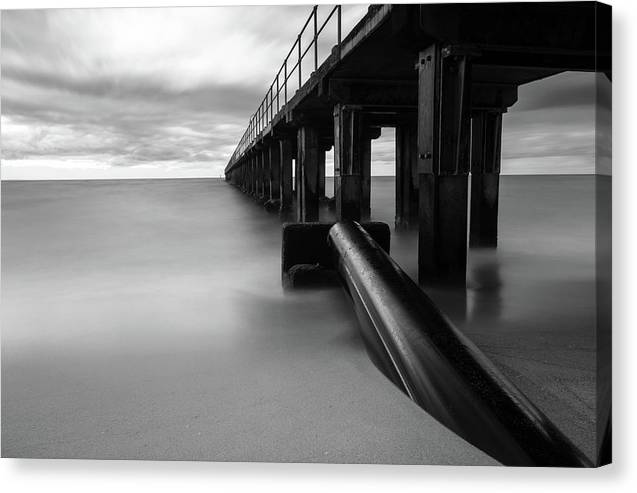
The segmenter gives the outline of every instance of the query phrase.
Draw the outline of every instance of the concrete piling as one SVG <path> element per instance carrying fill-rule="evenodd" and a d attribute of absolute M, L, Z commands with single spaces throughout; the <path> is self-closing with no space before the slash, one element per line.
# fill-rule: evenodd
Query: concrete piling
<path fill-rule="evenodd" d="M 471 182 L 470 244 L 471 247 L 497 247 L 499 183 L 501 153 L 502 113 L 498 111 L 480 111 L 473 114 L 472 122 Z"/>
<path fill-rule="evenodd" d="M 300 127 L 297 134 L 297 159 L 300 176 L 297 176 L 297 182 L 298 186 L 297 195 L 297 204 L 298 220 L 301 222 L 309 222 L 318 221 L 319 201 L 318 191 L 320 164 L 319 136 L 316 128 L 309 125 Z M 323 167 L 324 165 L 324 152 L 323 154 Z"/>

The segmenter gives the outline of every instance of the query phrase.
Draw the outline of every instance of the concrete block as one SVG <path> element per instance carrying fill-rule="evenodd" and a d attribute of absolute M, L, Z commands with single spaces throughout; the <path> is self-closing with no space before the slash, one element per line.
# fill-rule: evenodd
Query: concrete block
<path fill-rule="evenodd" d="M 329 230 L 335 223 L 318 223 L 287 223 L 283 225 L 282 236 L 282 282 L 285 287 L 295 287 L 295 283 L 307 284 L 305 281 L 313 277 L 317 279 L 321 277 L 330 276 L 325 270 L 333 271 L 334 267 L 331 251 L 327 242 Z M 389 254 L 391 234 L 389 226 L 385 223 L 379 222 L 368 222 L 360 224 L 380 246 L 385 251 Z M 305 265 L 303 269 L 291 270 L 296 265 Z M 290 277 L 298 276 L 299 281 Z"/>

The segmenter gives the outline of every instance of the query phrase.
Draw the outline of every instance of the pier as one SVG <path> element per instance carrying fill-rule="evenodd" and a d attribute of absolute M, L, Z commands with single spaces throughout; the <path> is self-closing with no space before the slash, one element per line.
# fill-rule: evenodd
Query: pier
<path fill-rule="evenodd" d="M 568 71 L 597 72 L 611 80 L 610 7 L 593 2 L 567 3 L 456 4 L 436 5 L 373 5 L 348 35 L 342 36 L 340 7 L 314 7 L 225 168 L 225 179 L 266 206 L 315 229 L 307 237 L 307 244 L 316 244 L 316 234 L 336 236 L 328 226 L 310 226 L 318 222 L 320 205 L 325 201 L 325 153 L 334 148 L 334 197 L 329 205 L 333 209 L 337 231 L 354 231 L 371 218 L 371 144 L 384 127 L 395 127 L 395 229 L 417 230 L 417 281 L 423 286 L 465 286 L 469 248 L 497 248 L 501 160 L 502 115 L 517 102 L 519 86 Z M 453 326 L 428 328 L 425 322 L 439 316 L 423 315 L 413 318 L 415 307 L 387 307 L 382 298 L 423 302 L 400 268 L 385 267 L 393 281 L 380 289 L 370 278 L 385 279 L 381 260 L 353 262 L 357 269 L 374 269 L 368 275 L 341 269 L 347 250 L 331 266 L 327 253 L 316 255 L 306 264 L 338 271 L 354 302 L 361 324 L 376 331 L 371 338 L 380 341 L 376 362 L 386 375 L 423 407 L 448 425 L 466 438 L 477 430 L 469 417 L 448 410 L 464 406 L 460 393 L 441 408 L 430 383 L 413 392 L 414 381 L 405 380 L 403 373 L 416 372 L 415 380 L 432 382 L 434 367 L 405 342 L 412 337 L 430 340 L 439 332 L 457 333 Z M 505 463 L 509 457 L 517 465 L 600 465 L 610 462 L 610 426 L 608 353 L 600 354 L 597 449 L 591 463 L 522 394 L 516 395 L 506 378 L 493 377 L 490 362 L 478 351 L 470 357 L 472 370 L 458 377 L 458 388 L 466 385 L 482 396 L 470 401 L 473 407 L 500 400 L 496 393 L 511 402 L 528 402 L 514 412 L 529 423 L 529 434 L 516 437 L 516 417 L 502 436 L 522 447 L 517 463 L 506 448 L 489 443 L 488 435 L 479 447 Z M 331 25 L 336 31 L 336 43 L 328 57 L 319 63 L 317 52 L 320 37 Z M 388 312 L 404 309 L 406 326 L 391 327 L 374 322 L 379 310 Z M 444 343 L 449 361 L 460 360 L 468 345 L 460 335 L 455 344 Z M 557 442 L 524 451 L 524 441 L 543 442 L 545 436 L 558 436 Z M 286 235 L 284 231 L 283 281 L 294 286 L 286 266 Z M 394 354 L 385 341 L 387 334 L 402 341 Z M 304 80 L 302 68 L 307 56 L 315 68 Z M 384 247 L 363 247 L 380 259 Z M 602 348 L 607 347 L 606 333 L 598 337 Z M 311 42 L 302 44 L 306 31 L 311 33 Z M 550 447 L 555 459 L 546 459 Z M 452 373 L 462 374 L 462 368 L 453 368 Z M 423 351 L 428 343 L 416 342 Z M 321 18 L 318 9 L 329 9 Z M 480 391 L 490 386 L 494 393 Z M 368 307 L 373 298 L 376 308 Z"/>
<path fill-rule="evenodd" d="M 325 151 L 334 148 L 334 206 L 337 220 L 367 220 L 370 213 L 371 140 L 378 138 L 382 127 L 396 128 L 396 227 L 418 228 L 418 273 L 420 282 L 462 284 L 466 278 L 467 246 L 496 246 L 502 123 L 502 114 L 518 100 L 518 86 L 566 71 L 596 71 L 611 76 L 610 7 L 593 2 L 545 3 L 405 5 L 374 5 L 346 37 L 341 34 L 340 7 L 315 6 L 249 123 L 226 168 L 225 179 L 273 209 L 294 211 L 298 222 L 318 221 L 319 202 L 325 197 Z M 317 45 L 330 29 L 336 32 L 336 44 L 328 57 L 319 64 Z M 304 75 L 302 69 L 308 58 L 315 70 Z M 311 41 L 303 45 L 303 36 L 309 32 Z M 472 177 L 470 195 L 468 176 Z"/>
<path fill-rule="evenodd" d="M 525 84 L 555 75 L 567 92 L 575 70 L 591 72 L 579 89 L 597 99 L 595 150 L 610 143 L 610 7 L 591 2 L 419 5 L 373 5 L 354 27 L 345 6 L 310 6 L 299 25 L 254 112 L 227 98 L 234 112 L 245 110 L 247 125 L 232 156 L 231 144 L 214 178 L 2 180 L 2 457 L 392 464 L 596 467 L 611 462 L 611 177 L 606 174 L 512 176 L 500 165 L 505 113 L 528 93 Z M 156 119 L 187 102 L 179 88 L 167 105 L 138 107 L 119 87 L 164 101 L 156 73 L 144 84 L 113 66 L 109 80 L 99 63 L 78 83 L 87 61 L 112 49 L 109 31 L 86 54 L 58 28 L 44 44 L 40 38 L 43 12 L 34 11 L 31 28 L 20 22 L 8 34 L 22 60 L 46 61 L 46 85 L 76 93 L 74 99 L 54 101 L 70 122 L 95 121 L 92 105 L 77 111 L 89 87 L 112 88 L 117 97 L 94 100 L 122 116 L 123 125 L 109 157 L 136 156 L 139 116 L 156 138 L 141 157 L 171 156 L 161 144 Z M 221 109 L 206 88 L 206 115 L 196 117 L 205 148 L 235 124 L 222 112 L 217 126 L 211 116 Z M 30 78 L 13 67 L 19 101 L 39 110 L 31 121 L 48 129 L 48 90 L 32 98 Z M 380 137 L 388 127 L 395 136 L 395 176 L 371 176 Z M 249 49 L 241 61 L 226 52 L 236 80 L 253 81 Z M 191 64 L 191 37 L 207 57 L 210 45 L 191 33 L 191 16 L 183 19 L 185 60 Z M 81 54 L 64 86 L 57 87 L 60 64 L 70 53 Z M 149 33 L 162 34 L 175 20 L 171 10 L 164 25 L 148 22 Z M 164 119 L 179 138 L 189 118 Z M 259 20 L 267 40 L 276 8 Z M 193 79 L 192 106 L 201 109 L 199 79 Z M 114 25 L 89 12 L 94 28 Z M 66 150 L 82 151 L 88 142 L 80 139 Z M 204 67 L 214 86 L 224 78 Z M 202 152 L 206 172 L 218 165 Z M 155 61 L 142 50 L 131 59 Z M 325 173 L 334 154 L 335 176 Z M 112 121 L 104 117 L 100 130 L 108 132 Z M 192 157 L 196 148 L 176 139 Z M 125 31 L 140 37 L 138 22 Z M 590 120 L 579 128 L 587 141 Z M 207 21 L 219 23 L 217 8 Z M 183 72 L 166 63 L 172 75 Z"/>

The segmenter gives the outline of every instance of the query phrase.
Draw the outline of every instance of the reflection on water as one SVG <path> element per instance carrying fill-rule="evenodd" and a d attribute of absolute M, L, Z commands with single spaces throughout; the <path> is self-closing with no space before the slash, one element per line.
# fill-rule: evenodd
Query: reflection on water
<path fill-rule="evenodd" d="M 471 252 L 471 260 L 467 275 L 469 280 L 467 294 L 468 292 L 466 316 L 468 320 L 477 320 L 481 318 L 497 320 L 501 318 L 502 294 L 503 284 L 500 273 L 500 266 L 497 260 L 497 252 L 493 249 L 473 249 Z"/>

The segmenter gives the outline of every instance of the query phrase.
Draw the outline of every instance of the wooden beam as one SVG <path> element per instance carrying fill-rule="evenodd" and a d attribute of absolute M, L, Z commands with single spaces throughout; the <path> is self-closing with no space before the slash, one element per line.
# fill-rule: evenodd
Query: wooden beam
<path fill-rule="evenodd" d="M 600 26 L 596 22 L 598 2 L 513 2 L 501 3 L 424 4 L 420 6 L 420 27 L 430 36 L 437 39 L 445 39 L 455 43 L 471 43 L 482 48 L 511 47 L 517 52 L 527 51 L 534 53 L 538 52 L 564 54 L 595 50 L 596 31 Z M 608 46 L 601 44 L 598 49 L 610 51 Z"/>
<path fill-rule="evenodd" d="M 328 95 L 331 100 L 344 104 L 355 105 L 388 106 L 417 106 L 417 83 L 413 80 L 389 80 L 367 79 L 330 79 L 328 83 Z"/>
<path fill-rule="evenodd" d="M 478 110 L 497 109 L 501 112 L 505 112 L 511 106 L 517 102 L 518 98 L 518 86 L 514 84 L 499 84 L 477 83 L 474 82 L 471 87 L 471 106 L 474 111 Z"/>

